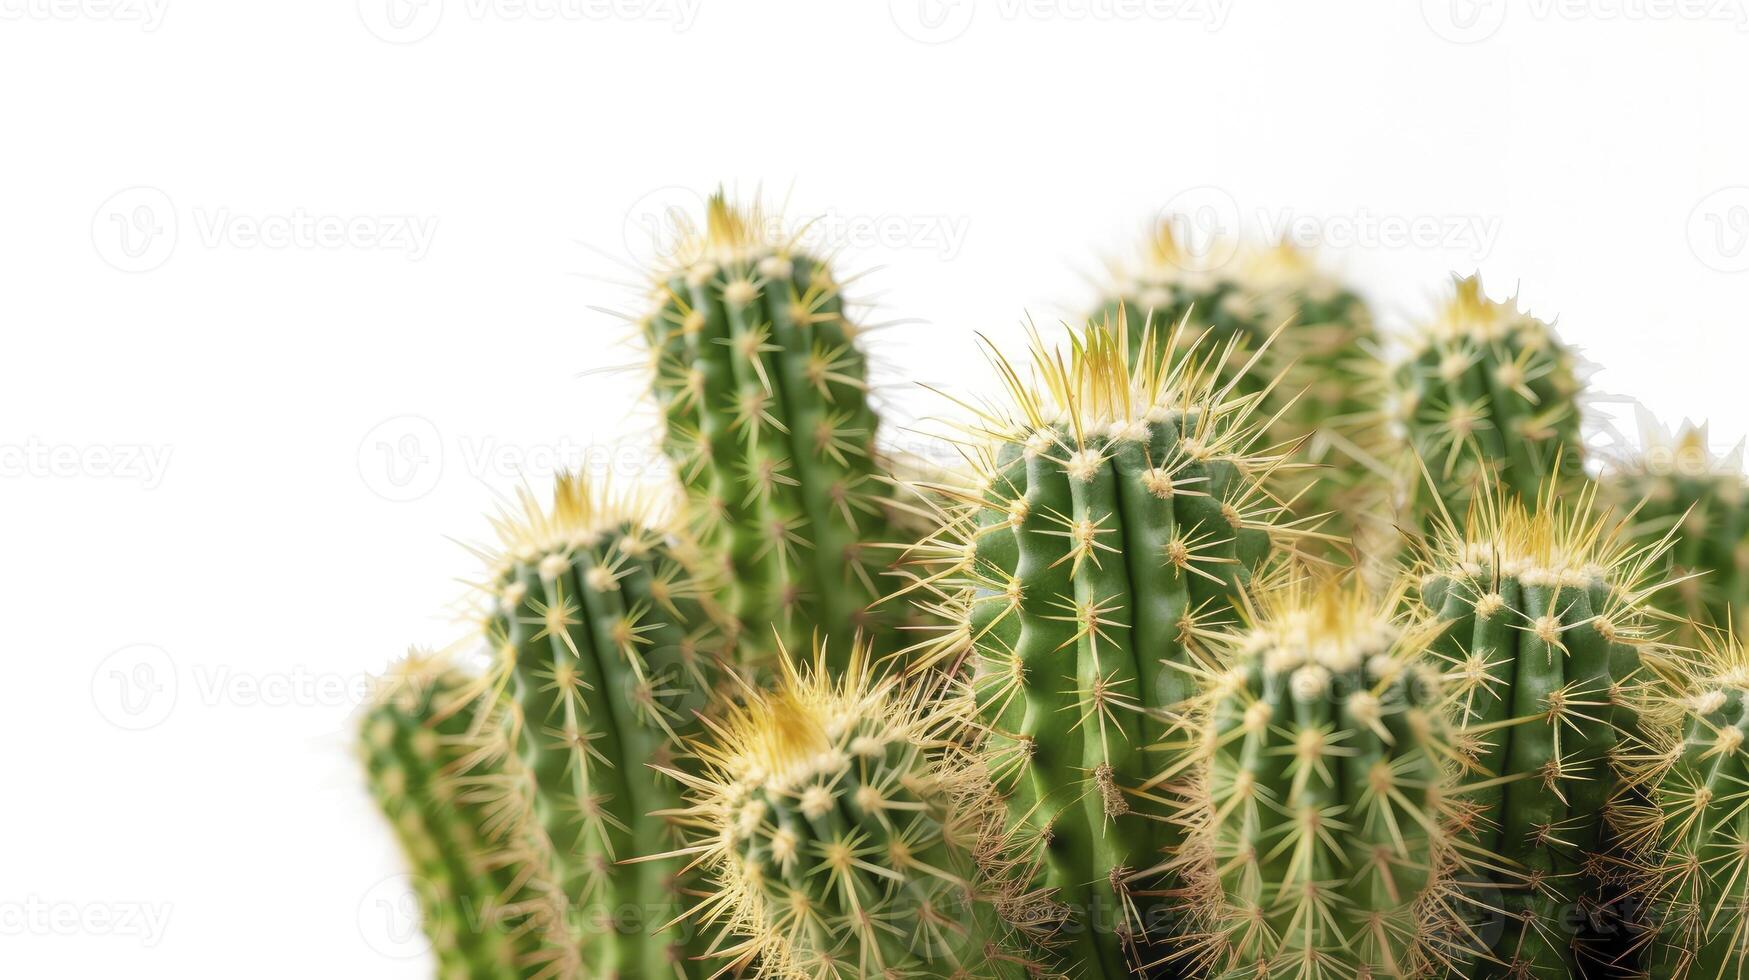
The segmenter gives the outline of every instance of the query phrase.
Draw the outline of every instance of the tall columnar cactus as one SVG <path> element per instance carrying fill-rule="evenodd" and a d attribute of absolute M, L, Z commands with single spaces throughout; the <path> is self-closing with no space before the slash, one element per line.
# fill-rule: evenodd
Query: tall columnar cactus
<path fill-rule="evenodd" d="M 498 518 L 503 550 L 494 556 L 487 586 L 492 602 L 485 625 L 523 718 L 522 753 L 537 782 L 537 811 L 553 846 L 561 881 L 573 904 L 588 976 L 602 978 L 684 977 L 686 956 L 698 953 L 680 928 L 664 928 L 686 909 L 682 861 L 621 865 L 625 859 L 673 850 L 677 829 L 658 814 L 679 804 L 678 787 L 651 766 L 672 766 L 720 674 L 714 652 L 718 630 L 708 591 L 693 578 L 685 545 L 663 532 L 631 495 L 609 495 L 572 476 L 560 476 L 550 510 L 523 490 L 519 507 Z"/>
<path fill-rule="evenodd" d="M 812 635 L 826 636 L 840 664 L 858 632 L 886 637 L 893 611 L 875 605 L 884 593 L 880 577 L 892 560 L 893 493 L 875 437 L 879 421 L 871 405 L 866 356 L 830 266 L 769 228 L 770 219 L 758 209 L 736 210 L 719 194 L 711 199 L 703 233 L 683 233 L 674 262 L 657 276 L 654 309 L 638 322 L 656 365 L 654 387 L 664 421 L 665 447 L 688 490 L 688 508 L 695 535 L 725 568 L 720 580 L 721 603 L 747 644 L 768 653 L 774 623 L 780 640 L 794 649 L 806 646 Z"/>
<path fill-rule="evenodd" d="M 1738 640 L 1709 641 L 1689 683 L 1656 707 L 1668 725 L 1653 726 L 1642 774 L 1652 793 L 1639 823 L 1644 893 L 1649 900 L 1652 935 L 1648 975 L 1655 980 L 1712 980 L 1749 976 L 1749 744 L 1749 651 Z"/>
<path fill-rule="evenodd" d="M 1431 648 L 1443 660 L 1456 702 L 1465 768 L 1464 798 L 1472 810 L 1466 839 L 1504 859 L 1493 881 L 1502 895 L 1475 903 L 1495 918 L 1478 931 L 1500 930 L 1492 951 L 1499 969 L 1514 977 L 1569 977 L 1586 946 L 1574 923 L 1601 918 L 1615 868 L 1607 854 L 1620 843 L 1617 815 L 1626 802 L 1622 745 L 1639 734 L 1638 711 L 1647 689 L 1665 668 L 1652 643 L 1657 631 L 1646 612 L 1647 602 L 1666 582 L 1654 572 L 1664 545 L 1625 540 L 1622 521 L 1593 515 L 1592 490 L 1564 502 L 1551 481 L 1532 506 L 1489 485 L 1474 497 L 1463 531 L 1447 526 L 1430 546 L 1420 568 L 1420 601 L 1446 628 Z"/>
<path fill-rule="evenodd" d="M 1158 933 L 1168 885 L 1157 872 L 1178 829 L 1162 817 L 1182 780 L 1163 744 L 1172 728 L 1167 715 L 1195 693 L 1194 678 L 1178 668 L 1197 661 L 1197 639 L 1220 626 L 1275 537 L 1292 537 L 1298 529 L 1274 525 L 1281 505 L 1267 489 L 1281 460 L 1259 454 L 1254 399 L 1214 385 L 1211 359 L 1196 353 L 1143 354 L 1130 369 L 1126 338 L 1115 325 L 1101 322 L 1073 335 L 1068 357 L 1035 341 L 1030 372 L 992 356 L 1010 398 L 982 409 L 964 439 L 966 456 L 981 466 L 970 486 L 944 489 L 943 526 L 914 552 L 919 563 L 940 562 L 928 582 L 947 597 L 942 610 L 957 626 L 940 643 L 942 657 L 975 659 L 974 686 L 991 779 L 1006 800 L 1008 872 L 1031 897 L 1035 919 L 1059 921 L 1068 953 L 1089 976 L 1124 977 L 1132 962 L 1156 954 L 1140 947 Z"/>
<path fill-rule="evenodd" d="M 1610 472 L 1603 483 L 1621 509 L 1639 507 L 1638 518 L 1646 534 L 1661 535 L 1675 528 L 1675 537 L 1669 556 L 1673 574 L 1682 580 L 1662 598 L 1668 610 L 1697 623 L 1719 626 L 1749 622 L 1749 477 L 1745 477 L 1743 445 L 1723 457 L 1714 456 L 1709 449 L 1706 426 L 1686 423 L 1674 437 L 1653 424 L 1641 425 L 1646 445 L 1641 455 Z"/>
<path fill-rule="evenodd" d="M 1399 620 L 1401 592 L 1378 599 L 1356 585 L 1301 579 L 1269 590 L 1251 616 L 1250 628 L 1225 642 L 1220 668 L 1208 671 L 1207 691 L 1195 714 L 1201 732 L 1200 767 L 1205 790 L 1186 805 L 1186 819 L 1195 829 L 1180 859 L 1201 882 L 1203 936 L 1193 947 L 1207 977 L 1305 980 L 1442 976 L 1467 940 L 1458 912 L 1461 872 L 1481 856 L 1461 853 L 1456 831 L 1465 813 L 1451 760 L 1458 755 L 1457 733 L 1449 727 L 1438 667 L 1424 652 L 1434 630 Z"/>
<path fill-rule="evenodd" d="M 382 681 L 362 720 L 360 750 L 374 795 L 411 862 L 415 887 L 442 980 L 539 980 L 580 978 L 578 957 L 566 926 L 566 899 L 553 875 L 546 836 L 532 816 L 532 784 L 514 752 L 508 718 L 480 678 L 470 676 L 440 657 L 414 653 Z"/>
<path fill-rule="evenodd" d="M 691 788 L 683 820 L 696 830 L 687 852 L 708 871 L 712 887 L 694 913 L 721 926 L 720 952 L 752 965 L 754 976 L 802 980 L 935 978 L 1030 978 L 1044 973 L 998 914 L 1002 902 L 976 881 L 973 853 L 989 830 L 991 801 L 981 789 L 981 774 L 958 757 L 965 713 L 870 675 L 864 649 L 854 649 L 845 670 L 828 670 L 823 650 L 807 672 L 786 662 L 774 689 L 748 693 L 696 746 L 703 772 L 671 774 Z"/>
<path fill-rule="evenodd" d="M 1406 358 L 1393 367 L 1389 411 L 1420 463 L 1408 465 L 1399 482 L 1424 530 L 1435 526 L 1442 511 L 1461 522 L 1477 486 L 1485 477 L 1526 499 L 1534 499 L 1547 476 L 1559 475 L 1571 485 L 1583 482 L 1579 398 L 1581 390 L 1574 354 L 1560 342 L 1550 325 L 1519 311 L 1516 300 L 1496 301 L 1485 296 L 1479 275 L 1457 280 L 1454 294 L 1420 332 Z"/>
<path fill-rule="evenodd" d="M 1299 514 L 1330 514 L 1332 528 L 1355 538 L 1365 551 L 1376 552 L 1396 539 L 1387 519 L 1392 457 L 1381 427 L 1368 422 L 1378 383 L 1375 358 L 1380 343 L 1366 301 L 1321 269 L 1310 255 L 1285 242 L 1269 248 L 1242 248 L 1221 242 L 1202 255 L 1179 244 L 1170 221 L 1159 223 L 1141 262 L 1112 268 L 1112 285 L 1101 315 L 1126 322 L 1134 354 L 1146 329 L 1163 336 L 1182 322 L 1187 339 L 1200 339 L 1205 349 L 1224 347 L 1227 354 L 1221 381 L 1235 380 L 1237 392 L 1261 395 L 1259 416 L 1270 419 L 1268 438 L 1282 444 L 1305 440 L 1297 456 L 1318 466 L 1306 473 L 1293 509 Z M 1256 352 L 1264 352 L 1257 366 L 1249 363 Z"/>

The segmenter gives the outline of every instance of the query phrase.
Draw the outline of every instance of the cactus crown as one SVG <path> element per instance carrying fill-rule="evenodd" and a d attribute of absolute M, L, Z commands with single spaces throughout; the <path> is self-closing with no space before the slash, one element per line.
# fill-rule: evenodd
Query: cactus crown
<path fill-rule="evenodd" d="M 1423 975 L 1444 965 L 1458 939 L 1457 874 L 1475 854 L 1462 855 L 1452 828 L 1463 816 L 1450 766 L 1457 757 L 1455 737 L 1447 728 L 1440 678 L 1423 654 L 1436 630 L 1400 620 L 1400 593 L 1378 598 L 1357 584 L 1297 576 L 1250 605 L 1249 627 L 1225 641 L 1225 669 L 1206 672 L 1206 694 L 1191 716 L 1200 720 L 1204 791 L 1190 801 L 1182 818 L 1194 827 L 1190 845 L 1179 859 L 1203 902 L 1198 915 L 1206 930 L 1189 947 L 1214 975 L 1310 978 Z"/>
<path fill-rule="evenodd" d="M 757 959 L 757 975 L 784 978 L 990 976 L 1015 974 L 1020 962 L 997 947 L 1002 929 L 968 877 L 969 859 L 988 818 L 972 771 L 955 762 L 953 737 L 965 720 L 953 699 L 936 703 L 919 691 L 901 692 L 892 679 L 877 680 L 869 670 L 867 649 L 858 645 L 844 672 L 828 670 L 822 647 L 811 669 L 799 669 L 786 658 L 778 682 L 769 690 L 750 690 L 693 746 L 703 772 L 673 775 L 689 786 L 690 805 L 680 817 L 697 832 L 689 851 L 713 879 L 713 892 L 692 913 L 722 924 L 718 952 Z"/>

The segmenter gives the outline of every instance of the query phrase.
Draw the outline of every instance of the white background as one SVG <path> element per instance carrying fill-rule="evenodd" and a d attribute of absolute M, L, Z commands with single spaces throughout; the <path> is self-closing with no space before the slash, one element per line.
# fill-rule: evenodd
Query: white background
<path fill-rule="evenodd" d="M 621 323 L 594 308 L 638 305 L 623 260 L 649 250 L 649 223 L 721 182 L 826 220 L 885 317 L 909 321 L 877 337 L 897 413 L 922 417 L 942 404 L 911 381 L 978 390 L 977 331 L 1012 346 L 1025 310 L 1047 323 L 1087 303 L 1099 255 L 1123 253 L 1162 206 L 1224 207 L 1257 236 L 1293 218 L 1399 327 L 1427 309 L 1449 272 L 1481 269 L 1496 296 L 1516 290 L 1602 366 L 1597 384 L 1668 417 L 1711 417 L 1721 444 L 1745 434 L 1743 311 L 1749 292 L 1749 33 L 1741 0 L 1487 3 L 1078 0 L 1061 6 L 998 0 L 731 3 L 726 0 L 423 0 L 244 3 L 213 0 L 0 0 L 0 584 L 7 638 L 0 684 L 0 973 L 8 977 L 427 977 L 429 964 L 393 931 L 399 861 L 364 798 L 347 748 L 360 682 L 411 643 L 444 644 L 461 634 L 447 614 L 474 562 L 444 534 L 478 540 L 485 508 L 521 478 L 543 487 L 556 462 L 637 465 L 648 416 L 635 412 L 636 375 L 586 372 L 635 362 Z M 343 230 L 314 240 L 279 235 L 300 225 Z"/>

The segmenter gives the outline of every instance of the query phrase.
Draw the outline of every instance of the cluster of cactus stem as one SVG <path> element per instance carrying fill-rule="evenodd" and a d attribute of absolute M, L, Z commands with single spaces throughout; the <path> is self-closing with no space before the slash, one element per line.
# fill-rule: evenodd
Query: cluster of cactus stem
<path fill-rule="evenodd" d="M 863 335 L 827 262 L 759 210 L 716 195 L 700 225 L 680 228 L 633 332 L 648 357 L 670 482 L 617 488 L 561 473 L 549 501 L 525 487 L 497 513 L 475 590 L 477 670 L 459 653 L 413 656 L 392 671 L 362 715 L 359 745 L 370 788 L 404 852 L 442 978 L 631 978 L 1253 980 L 1749 976 L 1749 651 L 1719 632 L 1749 610 L 1749 494 L 1739 457 L 1714 458 L 1694 428 L 1595 478 L 1584 467 L 1577 358 L 1545 324 L 1465 278 L 1394 363 L 1361 298 L 1287 246 L 1192 255 L 1164 223 L 1143 266 L 1119 270 L 1098 313 L 1012 359 L 988 343 L 992 385 L 945 407 L 961 469 L 903 480 L 882 448 Z"/>
<path fill-rule="evenodd" d="M 1296 445 L 1296 458 L 1311 466 L 1292 486 L 1296 514 L 1328 516 L 1327 524 L 1376 552 L 1392 540 L 1388 523 L 1378 519 L 1389 502 L 1388 484 L 1375 476 L 1388 470 L 1388 444 L 1382 441 L 1371 409 L 1380 341 L 1366 300 L 1321 268 L 1311 255 L 1285 241 L 1261 249 L 1219 239 L 1194 247 L 1180 240 L 1173 219 L 1158 222 L 1139 261 L 1113 265 L 1100 317 L 1125 321 L 1135 354 L 1144 330 L 1162 336 L 1177 328 L 1204 349 L 1224 349 L 1221 381 L 1233 380 L 1239 393 L 1259 395 L 1258 413 L 1273 444 Z"/>
<path fill-rule="evenodd" d="M 1707 427 L 1685 423 L 1674 435 L 1660 430 L 1655 423 L 1642 422 L 1642 452 L 1607 473 L 1606 485 L 1619 507 L 1636 508 L 1647 535 L 1661 535 L 1674 530 L 1674 540 L 1668 555 L 1671 572 L 1680 582 L 1664 596 L 1666 609 L 1696 624 L 1720 628 L 1749 621 L 1749 476 L 1745 476 L 1743 445 L 1724 455 L 1715 455 L 1709 446 Z"/>

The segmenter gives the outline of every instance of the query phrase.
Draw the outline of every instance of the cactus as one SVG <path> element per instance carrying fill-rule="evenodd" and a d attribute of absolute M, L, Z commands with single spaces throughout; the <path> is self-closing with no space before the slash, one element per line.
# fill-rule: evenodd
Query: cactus
<path fill-rule="evenodd" d="M 1641 887 L 1649 905 L 1653 933 L 1647 971 L 1652 980 L 1711 980 L 1749 975 L 1749 746 L 1749 648 L 1728 636 L 1714 640 L 1710 634 L 1688 682 L 1661 699 L 1652 709 L 1664 723 L 1651 726 L 1640 776 L 1651 789 L 1649 802 L 1636 822 L 1635 851 L 1640 855 Z"/>
<path fill-rule="evenodd" d="M 1390 501 L 1391 453 L 1379 426 L 1368 424 L 1377 378 L 1373 356 L 1380 343 L 1366 301 L 1320 269 L 1310 255 L 1285 242 L 1272 247 L 1240 250 L 1226 246 L 1200 257 L 1179 244 L 1169 221 L 1159 223 L 1142 263 L 1112 269 L 1113 284 L 1101 315 L 1126 320 L 1133 354 L 1146 330 L 1162 336 L 1182 321 L 1187 336 L 1213 346 L 1231 344 L 1222 380 L 1235 379 L 1237 392 L 1261 395 L 1260 416 L 1270 419 L 1267 438 L 1281 445 L 1303 441 L 1296 456 L 1317 466 L 1293 491 L 1296 513 L 1332 515 L 1332 528 L 1355 539 L 1364 554 L 1382 559 L 1396 537 L 1384 518 Z M 1248 364 L 1252 354 L 1266 351 L 1258 367 Z"/>
<path fill-rule="evenodd" d="M 980 466 L 972 487 L 941 487 L 942 525 L 913 552 L 953 629 L 936 644 L 936 656 L 953 661 L 970 656 L 990 778 L 1006 799 L 1008 873 L 1021 880 L 1042 929 L 1055 922 L 1069 954 L 1091 976 L 1123 977 L 1161 928 L 1167 888 L 1157 872 L 1178 830 L 1162 817 L 1181 780 L 1160 745 L 1172 727 L 1167 714 L 1195 693 L 1194 678 L 1168 666 L 1194 663 L 1198 638 L 1217 628 L 1275 538 L 1292 539 L 1302 529 L 1274 524 L 1282 507 L 1266 488 L 1283 463 L 1254 450 L 1261 437 L 1250 420 L 1257 396 L 1234 396 L 1231 383 L 1215 386 L 1212 358 L 1166 346 L 1164 354 L 1129 358 L 1122 317 L 1073 334 L 1068 359 L 1034 339 L 1032 382 L 999 355 L 991 355 L 1012 402 L 983 407 L 963 438 L 965 455 Z"/>
<path fill-rule="evenodd" d="M 1657 537 L 1675 528 L 1675 539 L 1669 554 L 1672 575 L 1682 580 L 1664 596 L 1666 610 L 1696 623 L 1721 627 L 1749 620 L 1749 480 L 1743 472 L 1743 444 L 1722 458 L 1709 451 L 1706 426 L 1686 423 L 1674 437 L 1643 418 L 1644 449 L 1641 455 L 1612 471 L 1604 484 L 1620 508 L 1637 507 L 1644 534 Z"/>
<path fill-rule="evenodd" d="M 1201 883 L 1198 919 L 1206 929 L 1192 946 L 1205 976 L 1254 980 L 1438 976 L 1451 966 L 1453 951 L 1468 943 L 1457 909 L 1461 872 L 1479 856 L 1462 853 L 1454 832 L 1464 813 L 1450 761 L 1457 755 L 1457 734 L 1448 726 L 1438 670 L 1424 653 L 1436 627 L 1400 622 L 1401 588 L 1380 599 L 1354 584 L 1299 579 L 1271 588 L 1249 616 L 1249 628 L 1221 644 L 1221 667 L 1207 672 L 1207 690 L 1196 712 L 1203 788 L 1186 806 L 1184 819 L 1195 828 L 1179 859 Z"/>
<path fill-rule="evenodd" d="M 565 896 L 550 873 L 551 859 L 544 833 L 532 819 L 529 778 L 513 751 L 506 716 L 480 681 L 439 657 L 414 653 L 388 674 L 362 718 L 360 750 L 373 792 L 412 865 L 424 922 L 444 980 L 567 980 L 582 976 L 567 927 Z"/>
<path fill-rule="evenodd" d="M 721 672 L 714 651 L 719 629 L 707 589 L 693 576 L 689 550 L 630 495 L 596 490 L 579 478 L 560 475 L 550 511 L 526 491 L 496 521 L 503 548 L 489 559 L 487 634 L 503 661 L 502 683 L 511 688 L 524 720 L 522 751 L 537 783 L 537 811 L 554 848 L 561 882 L 572 900 L 589 977 L 684 977 L 686 956 L 698 953 L 680 929 L 663 928 L 686 908 L 684 868 L 676 861 L 620 866 L 617 861 L 673 849 L 678 829 L 655 814 L 678 805 L 678 787 L 651 766 L 677 766 L 681 738 L 689 732 Z"/>
<path fill-rule="evenodd" d="M 1435 528 L 1442 513 L 1460 522 L 1477 487 L 1485 477 L 1525 499 L 1534 499 L 1546 477 L 1559 475 L 1569 488 L 1583 482 L 1579 400 L 1581 389 L 1574 354 L 1561 343 L 1550 325 L 1519 311 L 1516 300 L 1496 301 L 1485 296 L 1479 275 L 1457 280 L 1454 295 L 1420 332 L 1407 357 L 1392 369 L 1391 403 L 1387 409 L 1427 474 L 1413 468 L 1398 481 L 1423 531 Z"/>
<path fill-rule="evenodd" d="M 1001 900 L 975 882 L 973 854 L 987 830 L 989 808 L 976 771 L 955 760 L 964 717 L 952 701 L 936 704 L 920 688 L 906 691 L 869 673 L 865 648 L 856 647 L 844 669 L 828 668 L 821 648 L 810 672 L 787 661 L 773 690 L 751 692 L 695 745 L 703 772 L 671 774 L 690 788 L 682 819 L 696 831 L 688 853 L 708 871 L 714 889 L 694 913 L 721 926 L 720 951 L 743 962 L 755 961 L 754 976 L 804 980 L 938 978 L 1028 978 L 1044 971 L 998 916 Z"/>
<path fill-rule="evenodd" d="M 877 579 L 894 556 L 880 546 L 894 541 L 892 488 L 876 440 L 878 420 L 872 407 L 861 329 L 848 318 L 839 285 L 827 263 L 772 233 L 760 209 L 735 210 L 720 192 L 710 200 L 705 233 L 683 233 L 672 264 L 657 277 L 654 309 L 638 322 L 655 364 L 654 391 L 663 416 L 665 447 L 689 493 L 687 507 L 695 536 L 722 566 L 720 601 L 743 641 L 766 653 L 774 624 L 780 641 L 801 648 L 812 634 L 826 636 L 839 664 L 857 633 L 887 637 L 895 614 L 875 605 L 884 593 Z"/>
<path fill-rule="evenodd" d="M 1646 607 L 1666 582 L 1655 571 L 1665 543 L 1634 543 L 1623 535 L 1626 521 L 1594 514 L 1594 488 L 1563 502 L 1552 479 L 1531 506 L 1488 482 L 1474 499 L 1462 531 L 1446 525 L 1420 561 L 1420 601 L 1447 629 L 1433 644 L 1453 688 L 1465 767 L 1464 798 L 1472 810 L 1466 838 L 1504 861 L 1491 883 L 1503 896 L 1476 902 L 1479 908 L 1506 919 L 1491 958 L 1511 977 L 1571 977 L 1591 935 L 1565 936 L 1577 910 L 1592 922 L 1606 919 L 1616 867 L 1610 853 L 1620 845 L 1618 815 L 1633 802 L 1625 792 L 1623 742 L 1639 736 L 1638 714 L 1647 691 L 1669 668 L 1652 643 L 1658 633 Z"/>

